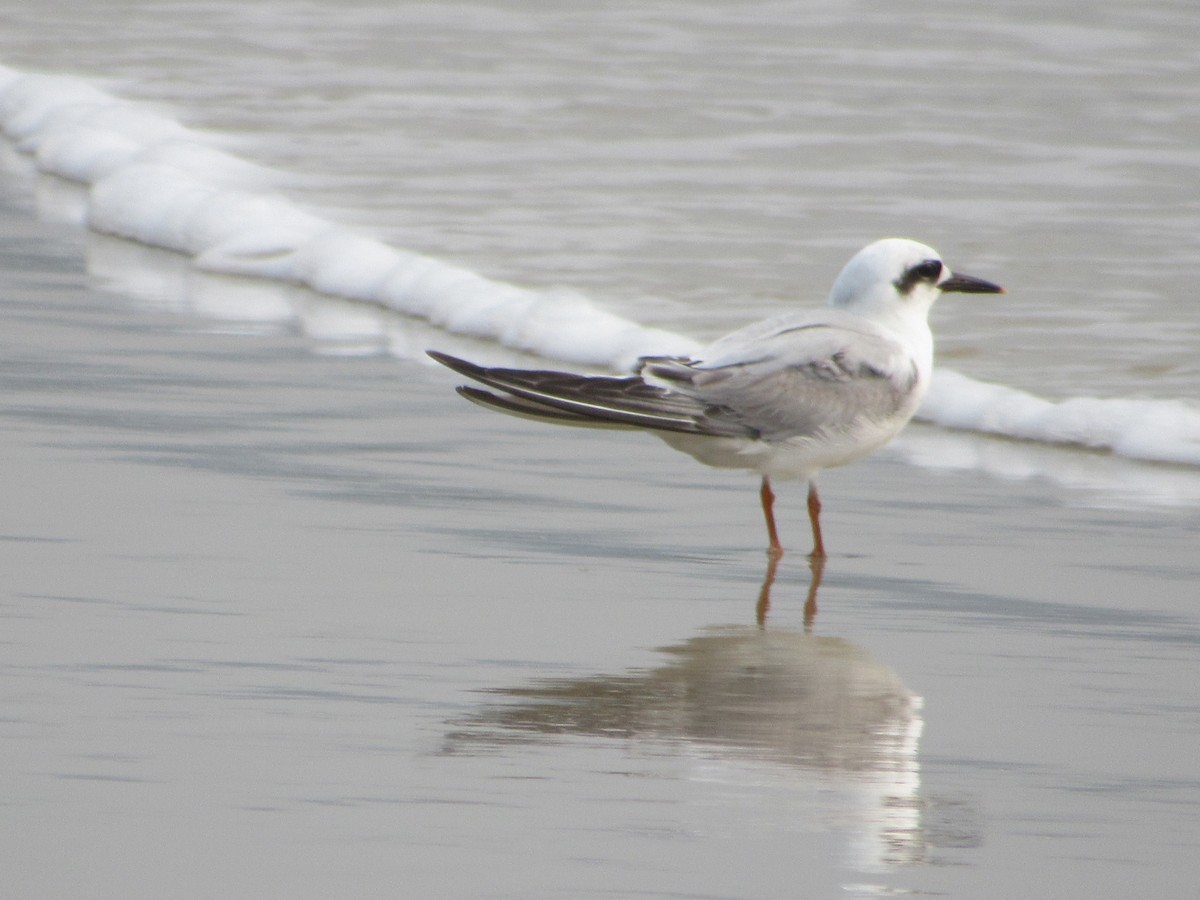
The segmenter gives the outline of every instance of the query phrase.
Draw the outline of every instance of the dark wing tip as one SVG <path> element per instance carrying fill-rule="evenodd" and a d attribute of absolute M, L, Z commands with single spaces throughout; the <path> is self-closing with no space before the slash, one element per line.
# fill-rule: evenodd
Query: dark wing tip
<path fill-rule="evenodd" d="M 757 430 L 733 420 L 723 420 L 719 410 L 685 394 L 675 394 L 644 382 L 637 376 L 586 376 L 552 371 L 485 368 L 439 351 L 427 350 L 429 357 L 462 375 L 504 393 L 497 394 L 470 386 L 459 386 L 456 391 L 463 397 L 479 405 L 526 417 L 594 427 L 641 428 L 653 430 L 728 437 L 758 437 Z"/>
<path fill-rule="evenodd" d="M 469 386 L 461 386 L 455 389 L 459 395 L 481 407 L 536 421 L 546 421 L 573 426 L 603 428 L 631 428 L 635 427 L 619 423 L 593 419 L 551 406 L 546 405 L 530 399 L 512 395 L 500 395 Z"/>
<path fill-rule="evenodd" d="M 426 349 L 426 354 L 435 361 L 461 374 L 472 377 L 472 373 L 480 370 L 480 368 L 474 364 L 442 352 L 435 350 L 430 350 Z"/>

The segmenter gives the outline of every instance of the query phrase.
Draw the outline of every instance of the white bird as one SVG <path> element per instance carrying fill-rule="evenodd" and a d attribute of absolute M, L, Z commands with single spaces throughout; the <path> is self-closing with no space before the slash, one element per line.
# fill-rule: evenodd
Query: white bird
<path fill-rule="evenodd" d="M 771 559 L 783 555 L 774 520 L 771 479 L 805 479 L 809 483 L 808 508 L 814 543 L 811 559 L 826 557 L 820 526 L 820 502 L 814 478 L 819 471 L 859 460 L 887 444 L 912 418 L 929 386 L 933 363 L 933 338 L 927 318 L 934 301 L 944 292 L 1003 293 L 1003 288 L 982 279 L 950 272 L 934 249 L 911 240 L 892 238 L 874 242 L 857 253 L 837 276 L 825 308 L 809 312 L 788 313 L 750 325 L 721 338 L 692 358 L 643 357 L 634 376 L 588 376 L 554 371 L 487 368 L 432 350 L 428 354 L 440 363 L 501 393 L 463 386 L 457 392 L 476 403 L 511 414 L 568 425 L 649 430 L 670 445 L 713 467 L 748 469 L 762 475 L 760 496 L 768 532 Z"/>

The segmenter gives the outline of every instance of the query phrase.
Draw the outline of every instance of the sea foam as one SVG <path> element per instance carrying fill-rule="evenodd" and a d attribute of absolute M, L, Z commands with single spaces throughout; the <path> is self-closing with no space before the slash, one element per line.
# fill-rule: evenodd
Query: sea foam
<path fill-rule="evenodd" d="M 39 170 L 89 186 L 86 222 L 95 230 L 184 254 L 200 269 L 227 274 L 248 275 L 305 285 L 319 292 L 377 304 L 427 320 L 452 332 L 499 342 L 507 347 L 582 365 L 625 370 L 642 354 L 690 352 L 697 343 L 678 334 L 646 327 L 599 308 L 582 295 L 568 291 L 535 291 L 490 280 L 471 271 L 436 259 L 392 247 L 325 220 L 264 189 L 268 180 L 258 168 L 217 148 L 211 138 L 70 77 L 20 73 L 0 67 L 0 128 L 20 150 L 33 155 Z"/>
<path fill-rule="evenodd" d="M 0 66 L 0 130 L 43 171 L 87 186 L 87 223 L 94 230 L 184 254 L 201 270 L 234 275 L 246 275 L 304 285 L 321 293 L 374 304 L 427 321 L 443 329 L 567 363 L 625 371 L 643 354 L 690 354 L 699 344 L 683 335 L 644 326 L 600 308 L 583 295 L 569 290 L 537 291 L 491 280 L 462 267 L 395 247 L 313 215 L 273 191 L 273 173 L 219 149 L 216 139 L 71 77 L 22 73 Z M 1200 407 L 1180 401 L 1078 398 L 1054 402 L 1002 385 L 982 382 L 939 368 L 918 417 L 941 426 L 1046 443 L 1081 445 L 1136 459 L 1200 466 Z"/>

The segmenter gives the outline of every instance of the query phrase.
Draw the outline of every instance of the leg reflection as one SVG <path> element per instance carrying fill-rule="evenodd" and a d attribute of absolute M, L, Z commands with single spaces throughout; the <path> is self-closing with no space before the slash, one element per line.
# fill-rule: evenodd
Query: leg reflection
<path fill-rule="evenodd" d="M 817 611 L 817 595 L 822 579 L 826 560 L 825 556 L 811 556 L 809 562 L 811 577 L 804 608 L 804 631 L 811 631 Z M 770 596 L 779 563 L 779 557 L 775 555 L 768 555 L 768 563 L 756 605 L 756 620 L 759 627 L 764 627 L 770 606 Z"/>

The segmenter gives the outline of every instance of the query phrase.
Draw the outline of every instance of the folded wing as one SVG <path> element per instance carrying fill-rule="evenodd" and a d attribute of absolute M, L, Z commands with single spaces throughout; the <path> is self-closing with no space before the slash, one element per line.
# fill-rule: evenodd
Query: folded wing
<path fill-rule="evenodd" d="M 753 325 L 716 342 L 696 361 L 644 359 L 641 373 L 649 382 L 693 395 L 710 404 L 731 410 L 738 422 L 758 432 L 766 440 L 851 430 L 868 421 L 889 421 L 910 415 L 918 402 L 920 374 L 912 354 L 893 337 L 858 320 L 843 322 L 834 311 L 824 311 L 822 318 L 788 317 Z"/>
<path fill-rule="evenodd" d="M 875 331 L 845 327 L 841 322 L 782 319 L 772 323 L 762 323 L 718 341 L 701 360 L 649 357 L 641 361 L 639 374 L 625 377 L 587 376 L 555 371 L 483 367 L 433 350 L 428 355 L 449 368 L 501 393 L 465 386 L 458 391 L 475 403 L 516 415 L 575 425 L 636 428 L 710 436 L 772 440 L 852 430 L 867 420 L 885 421 L 912 411 L 919 374 L 910 355 L 892 339 Z"/>

